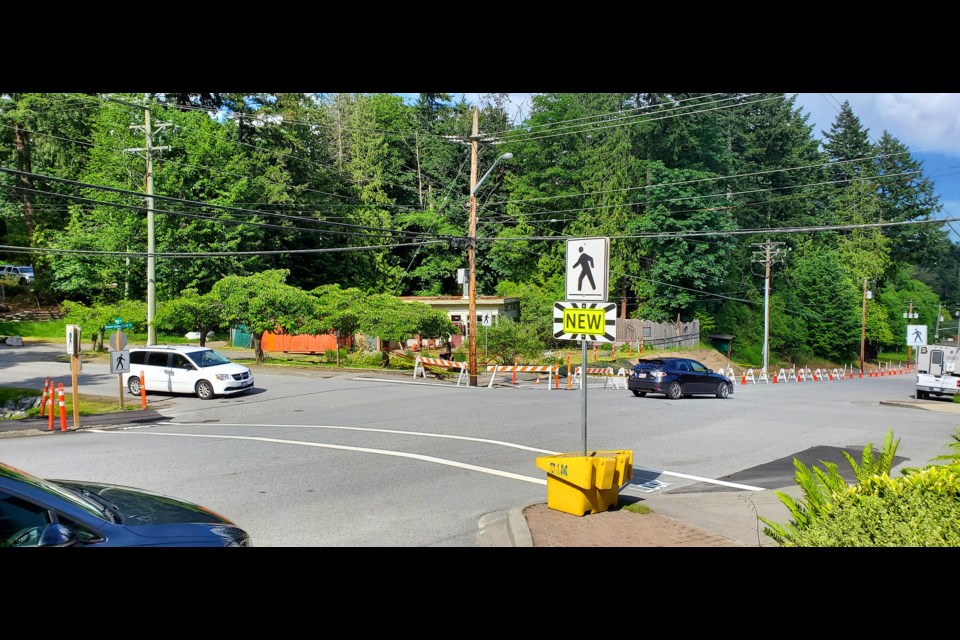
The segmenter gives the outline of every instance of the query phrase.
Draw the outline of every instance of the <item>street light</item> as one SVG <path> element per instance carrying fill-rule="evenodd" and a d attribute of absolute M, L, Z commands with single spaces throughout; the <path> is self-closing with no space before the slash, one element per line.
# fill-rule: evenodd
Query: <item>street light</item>
<path fill-rule="evenodd" d="M 476 239 L 476 220 L 477 208 L 476 191 L 486 179 L 501 160 L 513 158 L 513 153 L 505 153 L 500 156 L 496 160 L 481 178 L 477 181 L 478 139 L 478 109 L 474 108 L 471 142 L 471 180 L 470 197 L 468 261 L 469 276 L 468 291 L 469 298 L 468 309 L 468 333 L 469 353 L 468 358 L 469 386 L 478 386 L 477 377 L 476 329 L 476 271 L 475 267 Z"/>

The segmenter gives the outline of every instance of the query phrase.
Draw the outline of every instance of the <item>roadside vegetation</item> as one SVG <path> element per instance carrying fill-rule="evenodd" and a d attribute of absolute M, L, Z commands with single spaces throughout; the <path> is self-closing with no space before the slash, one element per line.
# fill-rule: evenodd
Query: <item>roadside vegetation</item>
<path fill-rule="evenodd" d="M 948 445 L 949 453 L 939 456 L 922 468 L 905 468 L 900 476 L 891 479 L 890 474 L 900 439 L 894 440 L 892 430 L 887 433 L 882 449 L 875 454 L 872 443 L 865 445 L 859 462 L 844 451 L 843 453 L 858 481 L 848 485 L 833 463 L 825 463 L 823 468 L 807 466 L 795 459 L 796 481 L 803 494 L 798 500 L 783 492 L 777 492 L 778 497 L 791 513 L 791 520 L 785 524 L 760 517 L 765 526 L 764 533 L 782 547 L 960 547 L 960 427 L 952 436 L 954 441 Z"/>
<path fill-rule="evenodd" d="M 94 310 L 115 307 L 126 321 L 137 315 L 129 304 L 147 299 L 148 239 L 154 231 L 156 319 L 171 326 L 169 333 L 225 331 L 236 322 L 254 335 L 254 359 L 264 359 L 258 339 L 266 329 L 292 333 L 359 332 L 395 343 L 411 336 L 411 324 L 425 337 L 451 334 L 415 305 L 398 305 L 399 296 L 460 296 L 468 246 L 476 246 L 475 293 L 520 299 L 520 322 L 489 332 L 485 361 L 507 363 L 550 349 L 552 305 L 565 299 L 566 239 L 594 236 L 610 237 L 607 298 L 623 317 L 665 323 L 698 320 L 704 344 L 715 334 L 734 336 L 734 359 L 744 367 L 759 367 L 765 345 L 774 361 L 814 367 L 817 361 L 855 363 L 863 344 L 867 361 L 876 362 L 880 351 L 902 351 L 910 310 L 919 322 L 954 335 L 960 248 L 937 215 L 943 205 L 920 160 L 889 132 L 869 132 L 848 103 L 839 106 L 835 120 L 815 132 L 790 94 L 534 93 L 523 122 L 515 122 L 501 94 L 483 94 L 476 109 L 453 94 L 420 94 L 413 100 L 387 93 L 168 94 L 0 93 L 0 263 L 32 263 L 37 279 L 28 287 L 13 283 L 0 290 L 0 305 L 22 292 L 32 307 L 75 303 Z M 156 131 L 157 143 L 170 147 L 152 173 L 158 202 L 153 228 L 143 216 L 144 157 L 123 150 L 142 146 L 144 108 L 167 127 Z M 474 243 L 470 241 L 468 167 L 488 171 Z M 473 130 L 474 116 L 482 133 L 475 164 L 461 143 Z M 770 287 L 766 289 L 758 246 L 769 247 Z M 91 338 L 100 322 L 89 316 L 80 323 Z M 393 356 L 381 349 L 383 366 Z"/>
<path fill-rule="evenodd" d="M 125 402 L 121 409 L 119 399 L 79 393 L 79 399 L 78 412 L 80 416 L 96 415 L 121 411 L 139 410 L 142 405 Z M 10 402 L 16 403 L 25 398 L 41 398 L 44 390 L 40 389 L 13 387 L 0 387 L 0 407 Z M 69 421 L 73 414 L 73 393 L 66 392 L 64 396 L 64 411 Z M 40 407 L 32 406 L 25 410 L 21 419 L 40 417 Z M 59 401 L 55 399 L 54 423 L 59 426 Z M 42 417 L 49 417 L 49 406 L 46 406 Z"/>

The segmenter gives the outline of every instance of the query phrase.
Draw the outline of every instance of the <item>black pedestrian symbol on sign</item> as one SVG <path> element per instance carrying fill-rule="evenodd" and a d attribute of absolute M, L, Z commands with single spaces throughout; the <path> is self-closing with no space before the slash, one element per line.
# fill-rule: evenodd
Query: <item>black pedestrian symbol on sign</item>
<path fill-rule="evenodd" d="M 124 357 L 122 353 L 117 356 L 115 369 L 119 370 L 123 368 L 124 361 Z"/>
<path fill-rule="evenodd" d="M 914 341 L 918 343 L 922 341 L 922 338 L 921 333 L 919 329 L 915 329 L 917 330 L 914 330 Z"/>
<path fill-rule="evenodd" d="M 575 269 L 579 267 L 581 271 L 578 281 L 577 291 L 582 291 L 582 284 L 585 277 L 588 279 L 592 289 L 596 290 L 596 285 L 592 273 L 592 267 L 595 265 L 592 257 L 584 252 L 584 248 L 581 246 L 578 250 L 581 255 L 571 268 Z"/>

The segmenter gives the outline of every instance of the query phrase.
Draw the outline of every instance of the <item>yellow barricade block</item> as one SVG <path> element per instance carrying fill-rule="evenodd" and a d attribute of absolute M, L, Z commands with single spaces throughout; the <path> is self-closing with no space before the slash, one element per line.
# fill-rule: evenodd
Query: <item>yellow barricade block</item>
<path fill-rule="evenodd" d="M 632 450 L 595 451 L 586 456 L 576 453 L 538 457 L 535 465 L 547 473 L 548 508 L 579 516 L 602 512 L 617 504 L 620 490 L 632 477 L 633 459 Z"/>

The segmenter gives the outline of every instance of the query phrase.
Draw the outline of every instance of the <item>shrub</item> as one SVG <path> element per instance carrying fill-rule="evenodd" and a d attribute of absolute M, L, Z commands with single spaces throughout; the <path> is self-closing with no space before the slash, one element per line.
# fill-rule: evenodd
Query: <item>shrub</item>
<path fill-rule="evenodd" d="M 888 477 L 877 477 L 853 489 L 844 496 L 838 496 L 831 510 L 794 535 L 780 546 L 799 547 L 960 547 L 960 496 L 957 492 L 956 471 L 952 472 L 952 480 L 945 481 L 937 467 L 930 467 L 908 476 L 892 480 Z"/>
<path fill-rule="evenodd" d="M 887 433 L 883 450 L 875 456 L 869 444 L 865 447 L 859 465 L 848 453 L 843 453 L 858 479 L 856 485 L 847 485 L 833 463 L 825 463 L 826 470 L 807 467 L 795 458 L 796 480 L 803 490 L 804 500 L 797 500 L 778 492 L 778 496 L 791 512 L 793 519 L 787 527 L 760 517 L 767 526 L 764 532 L 783 547 L 876 547 L 942 546 L 953 547 L 960 545 L 960 455 L 943 455 L 936 459 L 950 460 L 949 464 L 904 469 L 901 477 L 891 478 L 889 474 L 899 440 L 893 441 L 891 432 Z M 960 436 L 953 435 L 955 442 L 951 447 L 956 451 Z"/>

